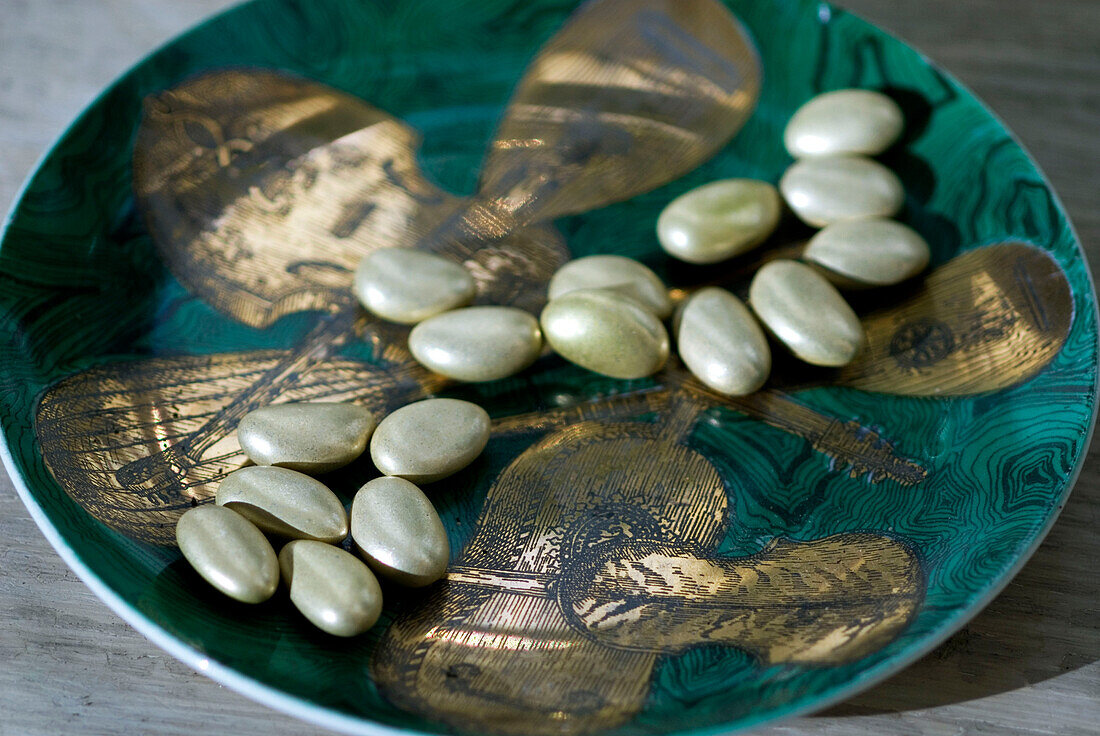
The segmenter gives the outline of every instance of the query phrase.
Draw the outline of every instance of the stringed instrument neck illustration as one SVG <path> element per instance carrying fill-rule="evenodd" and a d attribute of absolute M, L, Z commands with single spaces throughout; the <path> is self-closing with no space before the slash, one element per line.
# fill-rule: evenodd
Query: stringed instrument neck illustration
<path fill-rule="evenodd" d="M 334 355 L 353 331 L 352 319 L 366 324 L 365 315 L 356 317 L 354 310 L 340 309 L 320 319 L 303 339 L 301 349 L 292 350 L 263 373 L 258 379 L 219 410 L 199 429 L 158 452 L 129 462 L 115 472 L 118 482 L 125 488 L 147 495 L 170 497 L 180 492 L 189 468 L 202 461 L 204 453 L 225 436 L 233 432 L 241 418 L 250 411 L 273 402 L 283 393 L 285 385 L 304 371 Z"/>

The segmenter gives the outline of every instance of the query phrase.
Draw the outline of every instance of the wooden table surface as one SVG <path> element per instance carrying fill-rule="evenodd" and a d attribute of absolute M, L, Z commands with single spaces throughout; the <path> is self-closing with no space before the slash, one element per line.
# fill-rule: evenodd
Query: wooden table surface
<path fill-rule="evenodd" d="M 1074 493 L 1053 531 L 1021 573 L 989 607 L 936 651 L 892 679 L 826 712 L 757 730 L 759 735 L 962 734 L 1055 734 L 1062 736 L 1100 733 L 1100 450 L 1094 442 Z M 327 733 L 244 699 L 165 655 L 111 612 L 68 570 L 29 517 L 6 476 L 0 477 L 0 736 L 24 736 L 231 733 L 240 736 L 295 736 Z M 968 84 L 1016 133 L 1054 183 L 1068 210 L 1095 268 L 1100 258 L 1100 0 L 848 0 L 843 4 L 912 43 Z M 0 207 L 5 209 L 40 154 L 102 87 L 156 45 L 230 2 L 217 0 L 0 0 Z"/>

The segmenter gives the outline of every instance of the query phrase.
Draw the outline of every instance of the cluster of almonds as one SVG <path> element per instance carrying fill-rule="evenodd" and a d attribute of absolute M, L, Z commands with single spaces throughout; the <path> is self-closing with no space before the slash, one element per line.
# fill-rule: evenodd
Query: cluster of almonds
<path fill-rule="evenodd" d="M 714 390 L 728 394 L 745 394 L 757 390 L 768 377 L 771 361 L 767 340 L 755 318 L 799 359 L 815 365 L 839 367 L 853 360 L 865 340 L 859 319 L 835 287 L 857 289 L 895 284 L 922 272 L 931 257 L 928 244 L 917 232 L 891 219 L 902 207 L 905 191 L 895 173 L 869 157 L 881 153 L 896 142 L 905 127 L 902 111 L 889 97 L 873 91 L 850 89 L 823 94 L 802 105 L 789 122 L 784 135 L 785 148 L 797 160 L 780 179 L 779 192 L 767 182 L 744 179 L 723 180 L 699 187 L 672 201 L 658 217 L 657 232 L 662 247 L 673 257 L 696 264 L 717 263 L 749 251 L 768 239 L 782 216 L 782 199 L 804 223 L 822 229 L 806 242 L 800 260 L 772 260 L 757 271 L 749 287 L 749 309 L 725 289 L 707 288 L 694 293 L 682 306 L 677 318 L 679 354 L 692 372 Z"/>
<path fill-rule="evenodd" d="M 860 320 L 835 287 L 851 289 L 895 284 L 924 270 L 930 257 L 928 244 L 915 231 L 890 219 L 902 207 L 905 191 L 894 172 L 870 158 L 896 142 L 904 127 L 903 113 L 889 97 L 870 90 L 840 90 L 812 98 L 795 113 L 785 131 L 785 146 L 797 160 L 782 177 L 778 190 L 768 182 L 745 179 L 720 180 L 694 189 L 672 201 L 657 219 L 657 237 L 666 253 L 694 264 L 712 264 L 738 256 L 766 242 L 783 215 L 783 200 L 803 222 L 822 229 L 807 242 L 799 260 L 772 260 L 758 270 L 750 285 L 748 307 L 727 290 L 711 287 L 696 291 L 681 306 L 673 320 L 678 350 L 685 364 L 703 383 L 723 394 L 743 395 L 761 388 L 771 369 L 771 353 L 764 329 L 800 359 L 811 364 L 837 367 L 852 361 L 865 340 Z M 465 307 L 475 296 L 474 280 L 461 265 L 424 252 L 384 248 L 365 257 L 356 274 L 355 293 L 368 310 L 385 319 L 414 326 L 408 344 L 414 359 L 437 373 L 462 381 L 490 381 L 514 374 L 531 364 L 541 353 L 543 337 L 552 349 L 579 366 L 617 378 L 639 378 L 657 372 L 668 359 L 670 339 L 663 323 L 674 309 L 665 284 L 645 265 L 617 255 L 584 257 L 566 264 L 550 279 L 548 301 L 539 320 L 520 309 L 502 306 Z"/>
<path fill-rule="evenodd" d="M 247 413 L 238 426 L 239 445 L 254 464 L 229 473 L 216 490 L 215 504 L 198 506 L 186 512 L 177 522 L 176 538 L 183 555 L 202 577 L 223 593 L 242 602 L 259 603 L 272 597 L 281 578 L 289 589 L 290 600 L 309 621 L 331 635 L 350 636 L 364 632 L 376 623 L 382 608 L 382 591 L 375 574 L 401 585 L 418 587 L 430 584 L 443 575 L 451 553 L 445 529 L 433 505 L 418 485 L 443 479 L 469 465 L 483 450 L 489 438 L 489 414 L 473 403 L 450 399 L 430 399 L 403 406 L 377 423 L 371 412 L 355 404 L 299 403 L 272 405 Z M 349 517 L 341 500 L 323 483 L 308 475 L 330 472 L 351 463 L 365 451 L 369 442 L 371 458 L 383 476 L 365 483 L 354 496 Z M 340 547 L 350 532 L 353 546 L 367 565 Z M 265 533 L 283 546 L 277 557 Z"/>
<path fill-rule="evenodd" d="M 791 210 L 808 225 L 823 228 L 808 241 L 802 258 L 818 267 L 839 288 L 854 289 L 892 285 L 916 275 L 929 264 L 930 247 L 917 232 L 891 219 L 902 207 L 905 191 L 896 174 L 870 157 L 885 151 L 899 139 L 904 127 L 904 116 L 895 102 L 883 94 L 867 90 L 851 89 L 831 92 L 813 98 L 796 111 L 786 129 L 784 139 L 787 150 L 798 161 L 787 170 L 780 182 L 780 189 Z"/>

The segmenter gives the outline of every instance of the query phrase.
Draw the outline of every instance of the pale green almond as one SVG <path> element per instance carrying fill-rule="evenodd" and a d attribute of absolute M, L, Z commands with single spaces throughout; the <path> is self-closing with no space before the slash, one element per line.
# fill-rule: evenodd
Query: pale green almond
<path fill-rule="evenodd" d="M 537 320 L 529 313 L 518 308 L 502 306 L 478 306 L 455 310 L 431 317 L 414 327 L 409 336 L 409 349 L 416 360 L 434 372 L 460 381 L 481 382 L 501 379 L 519 372 L 535 361 L 542 349 L 542 336 Z"/>
<path fill-rule="evenodd" d="M 904 117 L 901 109 L 890 97 L 875 91 L 859 89 L 842 89 L 818 95 L 801 106 L 792 117 L 784 131 L 784 143 L 789 153 L 796 158 L 816 157 L 846 154 L 876 155 L 884 151 L 897 141 L 904 129 Z"/>
<path fill-rule="evenodd" d="M 794 355 L 808 363 L 824 366 L 841 366 L 851 362 L 864 342 L 864 332 L 857 316 L 834 286 L 809 266 L 789 260 L 776 260 L 759 268 L 750 285 L 749 301 L 754 312 L 774 336 L 789 348 Z"/>
<path fill-rule="evenodd" d="M 663 320 L 671 314 L 672 306 L 667 287 L 653 271 L 638 261 L 618 255 L 593 255 L 571 261 L 559 269 L 550 280 L 548 288 L 548 299 L 553 300 L 573 291 L 589 289 L 608 289 L 621 293 L 638 301 Z"/>
<path fill-rule="evenodd" d="M 925 269 L 930 259 L 930 248 L 926 240 L 911 228 L 892 220 L 881 218 L 838 222 L 827 226 L 811 238 L 803 255 L 804 259 L 846 279 L 867 286 L 882 286 L 898 283 L 916 275 Z"/>
<path fill-rule="evenodd" d="M 698 291 L 687 300 L 680 311 L 677 330 L 677 343 L 680 357 L 692 373 L 703 383 L 719 393 L 730 395 L 745 395 L 757 390 L 765 383 L 771 368 L 771 353 L 765 333 L 750 310 L 734 295 L 722 288 L 708 287 Z"/>
<path fill-rule="evenodd" d="M 284 546 L 278 556 L 283 580 L 288 587 L 290 600 L 301 613 L 318 628 L 332 635 L 346 637 L 358 635 L 368 630 L 378 621 L 382 608 L 382 593 L 378 580 L 368 566 L 351 554 L 337 547 L 311 540 L 295 540 Z"/>
<path fill-rule="evenodd" d="M 190 509 L 181 516 L 176 527 L 177 543 L 184 557 L 205 580 L 227 596 L 246 603 L 260 603 L 270 598 L 276 590 L 279 579 L 279 565 L 272 546 L 257 527 L 242 516 L 224 507 L 207 504 Z"/>
<path fill-rule="evenodd" d="M 348 534 L 348 523 L 343 503 L 326 485 L 302 473 L 284 468 L 268 466 L 248 466 L 232 472 L 220 483 L 216 493 L 216 503 L 238 513 L 264 531 L 291 539 L 308 539 L 331 543 L 340 543 Z"/>
<path fill-rule="evenodd" d="M 540 320 L 545 338 L 552 348 L 566 359 L 589 370 L 616 378 L 633 379 L 651 375 L 663 367 L 669 355 L 669 339 L 663 324 L 639 302 L 607 290 L 591 289 L 570 292 L 549 302 L 543 311 Z"/>
<path fill-rule="evenodd" d="M 488 442 L 490 430 L 490 418 L 485 410 L 473 403 L 455 399 L 427 399 L 404 406 L 384 418 L 377 428 L 371 441 L 371 457 L 379 471 L 386 475 L 402 477 L 416 483 L 430 483 L 451 475 L 466 467 L 480 454 Z"/>
<path fill-rule="evenodd" d="M 381 477 L 368 482 L 357 493 L 353 501 L 351 513 L 351 534 L 357 550 L 376 573 L 402 585 L 420 588 L 437 580 L 445 573 L 450 553 L 449 542 L 441 519 L 429 500 L 416 484 L 399 477 Z"/>
<path fill-rule="evenodd" d="M 871 159 L 859 156 L 842 155 L 829 157 L 803 159 L 792 165 L 785 173 L 780 182 L 780 191 L 793 212 L 810 226 L 821 227 L 840 221 L 876 217 L 891 217 L 899 211 L 904 201 L 904 190 L 901 182 L 891 170 Z"/>
<path fill-rule="evenodd" d="M 248 413 L 241 419 L 237 429 L 238 442 L 248 458 L 258 465 L 274 465 L 309 473 L 323 473 L 345 466 L 360 456 L 364 450 L 376 424 L 373 414 L 364 407 L 348 403 L 302 402 L 269 405 Z"/>
<path fill-rule="evenodd" d="M 768 182 L 746 179 L 728 179 L 713 182 L 696 188 L 678 197 L 666 206 L 657 220 L 657 235 L 662 248 L 673 257 L 695 264 L 716 263 L 748 251 L 765 241 L 777 227 L 782 209 L 777 189 Z"/>
<path fill-rule="evenodd" d="M 414 324 L 436 314 L 468 304 L 476 295 L 476 282 L 464 267 L 438 255 L 406 248 L 393 247 L 374 250 L 363 258 L 356 270 L 353 291 L 367 310 L 384 319 L 403 324 Z"/>

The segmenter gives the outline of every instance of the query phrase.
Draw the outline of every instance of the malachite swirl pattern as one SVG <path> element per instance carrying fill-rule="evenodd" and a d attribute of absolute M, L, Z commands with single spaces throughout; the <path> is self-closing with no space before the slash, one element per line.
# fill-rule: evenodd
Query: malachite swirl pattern
<path fill-rule="evenodd" d="M 852 15 L 810 0 L 727 0 L 760 51 L 764 80 L 757 109 L 737 137 L 706 164 L 658 190 L 556 222 L 574 256 L 612 252 L 640 259 L 675 285 L 699 273 L 671 263 L 658 249 L 653 228 L 663 204 L 693 187 L 723 177 L 752 177 L 776 182 L 790 161 L 782 146 L 781 130 L 795 108 L 818 92 L 849 86 L 885 89 L 905 107 L 909 122 L 903 143 L 883 157 L 907 185 L 904 219 L 933 246 L 933 266 L 983 245 L 1019 240 L 1047 252 L 1060 264 L 1073 291 L 1074 318 L 1062 352 L 1034 379 L 992 393 L 950 398 L 912 398 L 828 386 L 797 392 L 798 401 L 826 415 L 880 429 L 899 455 L 917 460 L 928 472 L 917 486 L 850 477 L 802 439 L 725 408 L 708 408 L 685 442 L 714 466 L 726 486 L 727 510 L 714 555 L 754 555 L 774 539 L 810 540 L 876 530 L 911 544 L 926 576 L 923 602 L 910 625 L 884 647 L 854 662 L 828 666 L 765 663 L 734 647 L 709 646 L 657 657 L 642 708 L 611 732 L 637 734 L 730 730 L 812 707 L 879 678 L 926 650 L 987 602 L 1035 545 L 1064 503 L 1083 456 L 1094 416 L 1098 357 L 1095 298 L 1086 265 L 1066 216 L 1042 176 L 1008 132 L 966 90 L 911 49 Z M 128 361 L 286 349 L 308 331 L 316 314 L 292 314 L 261 330 L 230 320 L 184 289 L 167 271 L 134 207 L 130 161 L 144 97 L 209 69 L 261 67 L 291 72 L 350 93 L 408 123 L 424 136 L 419 162 L 428 179 L 453 194 L 472 194 L 487 141 L 530 58 L 576 6 L 572 0 L 317 0 L 257 0 L 218 16 L 153 54 L 106 91 L 70 128 L 46 158 L 13 211 L 0 248 L 0 415 L 14 473 L 23 479 L 33 503 L 90 570 L 134 611 L 178 641 L 268 689 L 365 722 L 444 733 L 453 727 L 399 707 L 383 696 L 366 666 L 393 620 L 420 599 L 388 588 L 382 623 L 365 636 L 336 645 L 295 614 L 286 598 L 252 609 L 229 601 L 202 585 L 175 549 L 135 541 L 96 521 L 62 489 L 43 461 L 34 422 L 46 389 L 80 370 Z M 545 362 L 517 378 L 447 392 L 483 403 L 496 418 L 537 411 L 603 394 L 624 394 L 651 384 L 604 379 L 562 362 Z M 494 439 L 486 456 L 434 497 L 457 555 L 470 540 L 491 483 L 542 434 L 520 432 Z M 371 471 L 363 460 L 327 478 L 346 501 Z M 373 361 L 370 347 L 352 342 L 338 356 L 349 361 Z"/>

